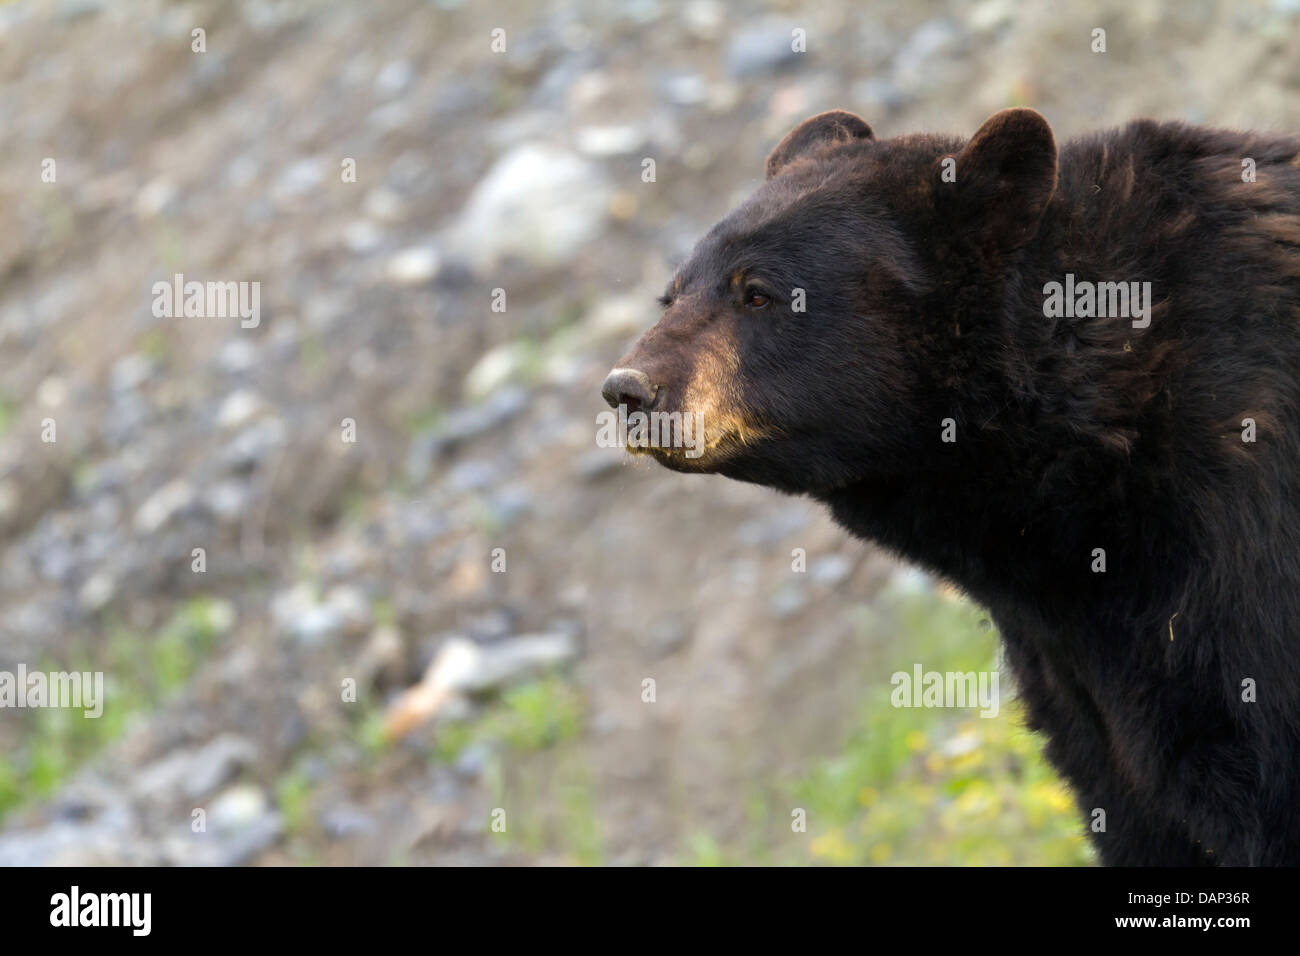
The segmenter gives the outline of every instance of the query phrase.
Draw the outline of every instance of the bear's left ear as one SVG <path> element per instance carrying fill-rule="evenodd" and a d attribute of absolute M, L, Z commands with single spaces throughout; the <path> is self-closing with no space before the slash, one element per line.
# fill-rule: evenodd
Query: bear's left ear
<path fill-rule="evenodd" d="M 855 139 L 873 140 L 873 132 L 867 123 L 855 114 L 839 110 L 831 110 L 805 120 L 788 133 L 769 155 L 766 164 L 766 175 L 769 180 L 795 159 L 816 149 L 835 144 L 849 142 Z"/>
<path fill-rule="evenodd" d="M 1050 126 L 1044 117 L 1033 109 L 1013 108 L 1000 111 L 985 122 L 956 158 L 955 186 L 962 217 L 970 227 L 989 237 L 1004 252 L 1016 248 L 1032 239 L 1057 183 L 1057 148 Z"/>

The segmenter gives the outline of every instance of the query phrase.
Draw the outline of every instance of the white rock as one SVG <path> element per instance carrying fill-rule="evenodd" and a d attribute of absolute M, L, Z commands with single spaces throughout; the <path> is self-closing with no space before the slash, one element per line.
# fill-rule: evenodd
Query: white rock
<path fill-rule="evenodd" d="M 383 235 L 380 229 L 370 220 L 361 219 L 348 224 L 343 231 L 342 238 L 343 243 L 348 250 L 357 254 L 364 254 L 375 250 L 382 243 Z"/>
<path fill-rule="evenodd" d="M 672 76 L 666 80 L 664 85 L 665 93 L 670 101 L 680 106 L 694 106 L 706 101 L 709 94 L 709 85 L 703 76 L 693 73 Z"/>
<path fill-rule="evenodd" d="M 378 186 L 367 193 L 363 203 L 363 210 L 368 217 L 384 222 L 396 222 L 402 219 L 404 206 L 401 197 L 394 191 L 384 186 Z"/>
<path fill-rule="evenodd" d="M 147 380 L 153 371 L 153 364 L 147 357 L 138 354 L 126 355 L 114 363 L 110 374 L 111 388 L 117 392 L 125 392 L 133 390 Z"/>
<path fill-rule="evenodd" d="M 137 531 L 148 534 L 158 530 L 178 512 L 185 508 L 194 500 L 194 489 L 184 480 L 178 479 L 167 483 L 152 494 L 141 506 L 136 513 L 134 520 Z"/>
<path fill-rule="evenodd" d="M 645 141 L 645 135 L 635 127 L 627 126 L 585 126 L 576 131 L 576 141 L 578 150 L 586 155 L 599 158 L 628 155 L 634 153 Z"/>
<path fill-rule="evenodd" d="M 324 181 L 326 173 L 326 164 L 320 157 L 306 157 L 295 162 L 281 173 L 271 189 L 273 196 L 277 201 L 286 201 L 300 198 L 316 188 Z"/>
<path fill-rule="evenodd" d="M 265 795 L 258 786 L 250 784 L 242 784 L 231 787 L 220 794 L 212 803 L 209 815 L 209 825 L 219 831 L 228 831 L 238 829 L 256 820 L 269 810 L 269 805 Z"/>
<path fill-rule="evenodd" d="M 401 60 L 390 63 L 382 69 L 375 79 L 374 87 L 377 94 L 384 96 L 391 96 L 399 94 L 408 87 L 414 76 L 414 72 L 408 61 Z"/>
<path fill-rule="evenodd" d="M 568 634 L 537 634 L 520 636 L 498 643 L 481 645 L 463 638 L 453 638 L 448 640 L 431 666 L 425 680 L 437 685 L 461 692 L 481 692 L 544 669 L 565 663 L 576 657 L 578 650 L 575 642 Z"/>
<path fill-rule="evenodd" d="M 693 0 L 684 8 L 683 19 L 688 29 L 694 35 L 703 39 L 714 39 L 719 36 L 726 20 L 726 11 L 722 4 L 712 0 Z"/>
<path fill-rule="evenodd" d="M 287 590 L 279 592 L 272 600 L 271 609 L 273 618 L 280 629 L 305 642 L 309 643 L 344 633 L 359 633 L 369 626 L 371 618 L 369 602 L 363 592 L 353 586 L 337 585 L 322 599 L 318 599 L 315 590 L 306 583 L 300 583 Z"/>
<path fill-rule="evenodd" d="M 360 632 L 369 626 L 371 619 L 370 605 L 364 593 L 356 587 L 345 585 L 338 585 L 330 589 L 325 600 L 326 605 L 338 615 L 345 630 L 354 633 Z"/>
<path fill-rule="evenodd" d="M 489 645 L 482 645 L 458 636 L 449 638 L 429 665 L 421 681 L 398 697 L 389 708 L 384 721 L 385 732 L 389 739 L 398 739 L 440 714 L 447 714 L 466 694 L 483 692 L 545 669 L 566 663 L 578 655 L 576 640 L 565 634 L 526 635 Z"/>
<path fill-rule="evenodd" d="M 578 250 L 601 234 L 613 190 L 601 169 L 582 157 L 545 144 L 524 143 L 502 156 L 473 190 L 453 231 L 456 244 L 476 271 L 490 270 L 507 257 L 515 256 L 535 266 L 558 266 L 568 261 Z"/>
<path fill-rule="evenodd" d="M 142 219 L 153 218 L 166 209 L 175 200 L 176 190 L 172 184 L 163 179 L 156 179 L 145 185 L 136 195 L 134 206 L 137 216 Z"/>
<path fill-rule="evenodd" d="M 252 366 L 256 360 L 257 354 L 256 347 L 246 338 L 239 338 L 228 341 L 221 349 L 217 357 L 217 364 L 225 371 L 233 373 L 246 370 Z"/>
<path fill-rule="evenodd" d="M 68 387 L 64 379 L 54 376 L 49 376 L 43 380 L 38 387 L 37 392 L 38 401 L 42 404 L 51 407 L 61 406 L 68 397 Z"/>
<path fill-rule="evenodd" d="M 389 260 L 386 267 L 386 277 L 394 283 L 401 285 L 420 285 L 431 281 L 438 273 L 440 266 L 440 259 L 436 250 L 430 246 L 408 248 L 398 253 Z"/>
<path fill-rule="evenodd" d="M 506 343 L 490 350 L 477 361 L 466 376 L 465 383 L 465 391 L 469 397 L 477 399 L 485 397 L 512 379 L 521 368 L 523 361 L 523 350 L 515 343 Z"/>
<path fill-rule="evenodd" d="M 207 606 L 206 623 L 211 630 L 217 633 L 224 633 L 229 631 L 234 625 L 237 619 L 237 610 L 232 602 L 225 600 L 214 600 Z"/>
<path fill-rule="evenodd" d="M 249 495 L 246 482 L 231 479 L 227 479 L 212 486 L 204 495 L 204 504 L 221 520 L 232 522 L 243 517 L 247 506 Z"/>
<path fill-rule="evenodd" d="M 250 389 L 240 389 L 227 396 L 218 410 L 217 419 L 219 427 L 226 429 L 239 427 L 252 419 L 265 407 L 260 397 Z"/>
<path fill-rule="evenodd" d="M 114 594 L 116 587 L 112 577 L 104 572 L 100 571 L 91 576 L 84 584 L 78 593 L 78 603 L 85 609 L 92 611 L 98 610 L 106 604 Z"/>

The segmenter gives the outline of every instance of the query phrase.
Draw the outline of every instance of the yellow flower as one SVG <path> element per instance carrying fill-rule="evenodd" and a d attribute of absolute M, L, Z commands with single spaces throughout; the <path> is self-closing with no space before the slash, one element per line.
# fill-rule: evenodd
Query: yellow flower
<path fill-rule="evenodd" d="M 1067 789 L 1060 782 L 1045 782 L 1037 784 L 1034 788 L 1034 797 L 1044 803 L 1056 813 L 1074 813 L 1074 802 Z"/>
<path fill-rule="evenodd" d="M 986 782 L 977 780 L 968 785 L 954 803 L 962 814 L 975 815 L 996 809 L 997 803 L 992 789 Z"/>
<path fill-rule="evenodd" d="M 845 841 L 841 830 L 837 829 L 813 840 L 810 848 L 813 855 L 837 863 L 846 863 L 852 860 L 853 855 L 851 846 Z"/>
<path fill-rule="evenodd" d="M 975 749 L 959 756 L 954 759 L 952 763 L 952 769 L 956 772 L 963 773 L 974 769 L 982 763 L 983 759 L 983 751 L 979 749 Z"/>

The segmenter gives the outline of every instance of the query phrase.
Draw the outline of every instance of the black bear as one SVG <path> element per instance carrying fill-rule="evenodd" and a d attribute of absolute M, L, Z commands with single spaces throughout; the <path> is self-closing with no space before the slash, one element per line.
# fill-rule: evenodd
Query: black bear
<path fill-rule="evenodd" d="M 843 526 L 956 583 L 992 612 L 1032 726 L 1046 733 L 1048 757 L 1073 786 L 1092 832 L 1102 862 L 1121 865 L 1300 864 L 1300 165 L 1300 139 L 1144 121 L 1058 145 L 1046 119 L 1029 109 L 994 114 L 970 140 L 925 134 L 878 140 L 862 118 L 837 110 L 796 126 L 769 155 L 764 185 L 703 237 L 664 292 L 662 316 L 605 379 L 603 397 L 630 413 L 695 416 L 704 429 L 690 451 L 664 442 L 646 451 L 674 470 L 715 473 L 823 501 Z"/>

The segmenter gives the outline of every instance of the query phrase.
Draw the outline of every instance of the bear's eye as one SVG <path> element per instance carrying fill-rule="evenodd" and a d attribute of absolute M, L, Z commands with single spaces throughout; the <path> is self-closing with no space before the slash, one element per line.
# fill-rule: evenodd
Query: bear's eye
<path fill-rule="evenodd" d="M 762 308 L 768 305 L 771 301 L 770 297 L 760 290 L 751 286 L 745 291 L 744 300 L 745 306 L 751 308 Z"/>

